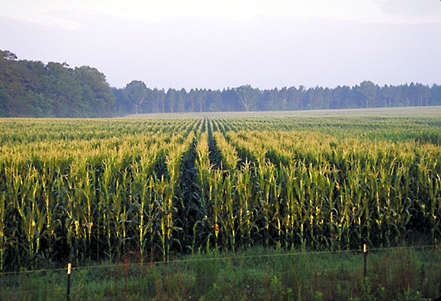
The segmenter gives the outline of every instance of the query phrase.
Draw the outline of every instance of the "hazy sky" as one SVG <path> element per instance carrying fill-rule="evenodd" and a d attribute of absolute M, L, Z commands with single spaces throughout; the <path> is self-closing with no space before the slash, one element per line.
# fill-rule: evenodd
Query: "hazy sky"
<path fill-rule="evenodd" d="M 110 85 L 120 88 L 133 80 L 142 80 L 151 88 L 196 88 L 219 89 L 247 84 L 263 89 L 304 85 L 308 87 L 322 86 L 332 88 L 339 85 L 353 86 L 368 79 L 379 85 L 390 84 L 395 85 L 416 82 L 428 85 L 441 84 L 441 1 L 435 0 L 205 0 L 0 0 L 0 49 L 13 51 L 21 59 L 62 62 L 66 62 L 72 67 L 87 65 L 96 68 L 105 74 Z"/>

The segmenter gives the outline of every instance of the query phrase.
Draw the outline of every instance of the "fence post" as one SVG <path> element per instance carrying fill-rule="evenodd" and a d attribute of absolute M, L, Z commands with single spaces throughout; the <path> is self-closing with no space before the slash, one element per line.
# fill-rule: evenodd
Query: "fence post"
<path fill-rule="evenodd" d="M 68 276 L 67 281 L 67 301 L 71 300 L 70 299 L 70 283 L 71 267 L 71 263 L 68 263 L 68 267 L 67 272 Z"/>
<path fill-rule="evenodd" d="M 364 261 L 364 278 L 366 278 L 367 274 L 367 266 L 366 268 L 367 264 L 367 245 L 365 244 L 363 245 Z"/>

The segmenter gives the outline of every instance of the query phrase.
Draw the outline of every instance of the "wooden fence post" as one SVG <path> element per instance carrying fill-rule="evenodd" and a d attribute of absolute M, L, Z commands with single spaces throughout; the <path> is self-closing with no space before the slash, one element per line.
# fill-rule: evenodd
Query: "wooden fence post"
<path fill-rule="evenodd" d="M 70 299 L 70 284 L 71 268 L 71 263 L 68 263 L 68 267 L 67 272 L 68 276 L 67 281 L 67 301 L 71 300 Z"/>
<path fill-rule="evenodd" d="M 367 274 L 367 266 L 366 268 L 367 264 L 367 245 L 365 244 L 363 245 L 364 261 L 364 278 L 366 278 Z"/>

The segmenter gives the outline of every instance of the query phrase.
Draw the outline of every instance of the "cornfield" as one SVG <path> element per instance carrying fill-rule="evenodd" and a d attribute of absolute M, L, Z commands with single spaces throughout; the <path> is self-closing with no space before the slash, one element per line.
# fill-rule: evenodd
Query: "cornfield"
<path fill-rule="evenodd" d="M 424 239 L 434 244 L 441 238 L 441 165 L 441 114 L 385 116 L 241 116 L 213 115 L 179 118 L 147 119 L 66 120 L 0 119 L 0 272 L 20 268 L 35 268 L 48 263 L 81 262 L 106 259 L 117 260 L 129 254 L 143 260 L 171 260 L 176 254 L 189 254 L 215 249 L 240 250 L 255 246 L 309 250 L 330 250 L 357 249 L 365 243 L 370 246 L 383 247 Z"/>

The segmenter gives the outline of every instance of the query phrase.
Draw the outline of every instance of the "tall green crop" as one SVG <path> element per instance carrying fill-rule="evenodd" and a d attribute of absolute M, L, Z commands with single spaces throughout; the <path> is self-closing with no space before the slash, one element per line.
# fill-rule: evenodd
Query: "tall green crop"
<path fill-rule="evenodd" d="M 0 120 L 0 269 L 4 271 L 21 267 L 38 267 L 48 261 L 109 259 L 117 260 L 131 254 L 139 254 L 141 260 L 169 259 L 176 253 L 195 252 L 212 248 L 238 250 L 256 245 L 319 250 L 358 249 L 364 243 L 374 246 L 391 246 L 420 237 L 437 243 L 441 236 L 440 222 L 441 218 L 441 150 L 434 137 L 440 117 L 432 114 L 413 116 L 351 116 L 344 113 L 315 116 L 311 111 L 306 117 L 285 112 L 283 116 L 226 115 L 222 113 L 191 117 L 135 120 L 127 119 L 95 120 L 32 120 L 28 119 Z"/>

